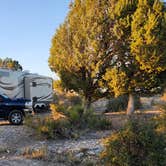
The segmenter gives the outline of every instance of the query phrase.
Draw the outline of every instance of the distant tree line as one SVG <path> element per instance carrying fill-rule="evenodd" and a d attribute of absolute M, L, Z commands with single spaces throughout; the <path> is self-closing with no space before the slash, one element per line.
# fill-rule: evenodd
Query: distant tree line
<path fill-rule="evenodd" d="M 0 68 L 6 69 L 17 70 L 21 70 L 22 72 L 23 69 L 21 65 L 20 66 L 19 62 L 10 58 L 1 59 L 0 57 Z"/>
<path fill-rule="evenodd" d="M 84 97 L 85 105 L 85 111 L 90 108 L 91 102 L 99 97 L 104 96 L 108 94 L 116 97 L 125 94 L 129 94 L 129 100 L 127 112 L 130 114 L 134 111 L 134 95 L 153 94 L 162 92 L 165 86 L 166 70 L 166 15 L 164 3 L 159 0 L 80 0 L 76 0 L 71 3 L 69 12 L 64 22 L 57 30 L 52 40 L 52 45 L 50 50 L 49 65 L 52 70 L 58 74 L 61 79 L 63 86 L 70 90 L 74 90 Z"/>

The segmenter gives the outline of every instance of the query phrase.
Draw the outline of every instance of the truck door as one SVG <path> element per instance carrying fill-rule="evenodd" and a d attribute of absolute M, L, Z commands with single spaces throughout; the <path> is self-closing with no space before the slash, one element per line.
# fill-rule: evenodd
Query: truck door
<path fill-rule="evenodd" d="M 4 99 L 1 95 L 0 98 L 0 118 L 4 118 L 5 114 L 5 104 Z"/>

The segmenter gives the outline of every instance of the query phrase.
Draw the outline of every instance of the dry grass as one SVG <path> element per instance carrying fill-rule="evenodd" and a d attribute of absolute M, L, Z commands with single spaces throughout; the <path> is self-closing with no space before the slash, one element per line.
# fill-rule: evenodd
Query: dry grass
<path fill-rule="evenodd" d="M 122 128 L 126 123 L 128 121 L 128 117 L 125 112 L 116 112 L 112 113 L 107 113 L 105 114 L 107 118 L 111 120 L 112 124 L 112 129 L 114 130 L 118 130 Z M 162 114 L 162 111 L 158 109 L 156 110 L 151 110 L 139 111 L 135 111 L 135 114 L 132 116 L 136 116 L 136 117 L 141 119 L 141 118 L 145 119 L 149 119 L 155 116 L 160 116 L 158 115 Z"/>
<path fill-rule="evenodd" d="M 55 104 L 51 104 L 50 106 L 51 112 L 51 118 L 52 116 L 53 120 L 57 120 L 62 118 L 66 118 L 67 117 L 62 114 L 58 112 L 57 111 L 57 106 Z"/>
<path fill-rule="evenodd" d="M 26 158 L 31 159 L 46 160 L 47 158 L 47 154 L 48 150 L 46 146 L 44 146 L 38 149 L 33 149 L 29 147 L 26 147 L 24 150 L 24 151 L 22 155 Z"/>

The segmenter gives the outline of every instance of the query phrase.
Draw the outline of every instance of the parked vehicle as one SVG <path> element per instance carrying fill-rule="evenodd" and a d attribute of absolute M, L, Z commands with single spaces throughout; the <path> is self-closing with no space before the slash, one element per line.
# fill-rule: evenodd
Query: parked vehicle
<path fill-rule="evenodd" d="M 25 98 L 25 99 L 33 101 L 33 108 L 36 109 L 43 109 L 47 108 L 52 101 L 53 101 L 53 97 L 52 78 L 36 74 L 30 73 L 27 71 L 16 71 L 5 69 L 0 69 L 0 93 L 2 94 L 6 94 L 8 97 L 13 98 Z"/>
<path fill-rule="evenodd" d="M 8 120 L 11 124 L 18 125 L 22 124 L 24 117 L 26 113 L 26 112 L 31 113 L 32 113 L 32 102 L 30 100 L 22 99 L 24 98 L 10 99 L 8 96 L 4 95 L 0 95 L 0 119 Z"/>

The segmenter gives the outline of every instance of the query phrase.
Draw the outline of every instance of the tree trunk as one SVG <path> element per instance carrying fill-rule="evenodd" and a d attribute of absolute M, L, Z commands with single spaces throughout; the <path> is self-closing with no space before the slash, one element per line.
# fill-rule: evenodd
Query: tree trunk
<path fill-rule="evenodd" d="M 86 97 L 84 101 L 84 113 L 86 113 L 91 107 L 91 97 L 89 96 L 90 97 Z"/>
<path fill-rule="evenodd" d="M 134 105 L 134 95 L 133 94 L 129 94 L 129 97 L 127 109 L 127 115 L 129 115 L 133 114 L 134 110 L 135 110 Z"/>

